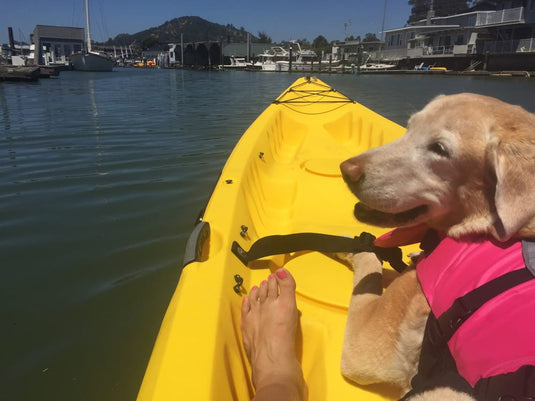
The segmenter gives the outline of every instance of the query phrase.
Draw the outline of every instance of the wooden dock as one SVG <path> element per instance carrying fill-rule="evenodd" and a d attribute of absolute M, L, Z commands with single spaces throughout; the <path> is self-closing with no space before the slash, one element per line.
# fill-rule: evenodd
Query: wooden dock
<path fill-rule="evenodd" d="M 414 75 L 439 75 L 462 76 L 498 77 L 524 77 L 526 78 L 535 77 L 535 71 L 465 71 L 443 70 L 378 70 L 374 71 L 368 70 L 357 72 L 362 75 L 366 74 L 389 75 L 393 74 Z"/>
<path fill-rule="evenodd" d="M 39 67 L 11 66 L 13 65 L 0 65 L 0 81 L 36 81 L 40 78 L 41 71 Z"/>
<path fill-rule="evenodd" d="M 67 68 L 64 66 L 22 66 L 4 65 L 0 65 L 0 81 L 30 81 L 28 82 L 36 81 L 40 78 L 58 77 L 61 71 Z"/>

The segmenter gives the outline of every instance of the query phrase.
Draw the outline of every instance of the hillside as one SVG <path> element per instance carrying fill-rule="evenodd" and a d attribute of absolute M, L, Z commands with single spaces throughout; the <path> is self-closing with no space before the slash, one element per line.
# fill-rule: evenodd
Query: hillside
<path fill-rule="evenodd" d="M 109 45 L 129 45 L 133 43 L 158 43 L 179 42 L 183 33 L 185 42 L 206 41 L 210 40 L 228 42 L 245 42 L 247 38 L 247 33 L 243 28 L 239 29 L 230 24 L 225 26 L 205 20 L 197 16 L 183 16 L 166 22 L 159 26 L 150 28 L 133 34 L 119 34 L 113 39 L 105 43 Z M 253 41 L 257 38 L 251 35 Z"/>

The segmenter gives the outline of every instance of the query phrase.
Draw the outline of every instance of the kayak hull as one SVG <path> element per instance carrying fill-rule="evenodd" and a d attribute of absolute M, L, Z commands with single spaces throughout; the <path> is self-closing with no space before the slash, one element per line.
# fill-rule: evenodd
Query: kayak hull
<path fill-rule="evenodd" d="M 300 314 L 297 344 L 298 355 L 309 390 L 309 400 L 384 400 L 398 397 L 396 390 L 384 385 L 359 386 L 344 379 L 340 372 L 340 358 L 349 301 L 352 290 L 352 273 L 348 267 L 329 255 L 304 251 L 272 256 L 244 265 L 230 250 L 235 240 L 246 250 L 258 239 L 270 235 L 312 232 L 353 237 L 364 231 L 379 235 L 386 231 L 359 223 L 353 216 L 355 198 L 345 186 L 338 165 L 347 158 L 396 139 L 404 133 L 404 128 L 357 103 L 317 79 L 302 77 L 272 103 L 246 131 L 228 159 L 217 182 L 202 219 L 188 242 L 184 267 L 177 288 L 166 313 L 137 400 L 250 400 L 254 395 L 249 365 L 241 343 L 240 310 L 243 295 L 278 268 L 286 267 L 297 281 L 297 303 Z"/>

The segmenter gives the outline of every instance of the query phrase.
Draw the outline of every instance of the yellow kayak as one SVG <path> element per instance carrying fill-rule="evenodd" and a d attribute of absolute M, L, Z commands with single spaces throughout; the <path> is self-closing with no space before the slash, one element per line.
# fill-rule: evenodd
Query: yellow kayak
<path fill-rule="evenodd" d="M 299 357 L 309 389 L 309 401 L 341 400 L 382 400 L 395 398 L 394 393 L 385 386 L 358 386 L 342 378 L 339 365 L 348 305 L 352 290 L 352 273 L 346 265 L 325 254 L 314 251 L 299 251 L 265 257 L 245 264 L 230 250 L 235 242 L 246 251 L 258 240 L 268 236 L 310 232 L 353 237 L 364 231 L 379 235 L 385 231 L 358 223 L 353 215 L 355 199 L 341 178 L 338 165 L 347 158 L 400 137 L 405 132 L 404 128 L 355 102 L 318 79 L 300 78 L 277 98 L 246 131 L 236 146 L 223 169 L 202 218 L 188 241 L 183 272 L 162 324 L 138 397 L 139 401 L 191 400 L 202 401 L 250 400 L 254 395 L 248 362 L 241 343 L 240 314 L 242 296 L 282 265 L 291 272 L 297 283 L 297 303 L 300 314 Z"/>

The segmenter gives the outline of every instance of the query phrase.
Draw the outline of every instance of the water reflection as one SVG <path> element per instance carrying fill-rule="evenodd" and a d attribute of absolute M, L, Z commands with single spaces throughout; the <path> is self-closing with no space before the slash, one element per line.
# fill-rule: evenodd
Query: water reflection
<path fill-rule="evenodd" d="M 2 122 L 4 126 L 5 134 L 6 132 L 6 135 L 10 128 L 9 110 L 7 106 L 7 102 L 4 90 L 4 86 L 0 84 L 0 106 L 2 113 Z"/>

